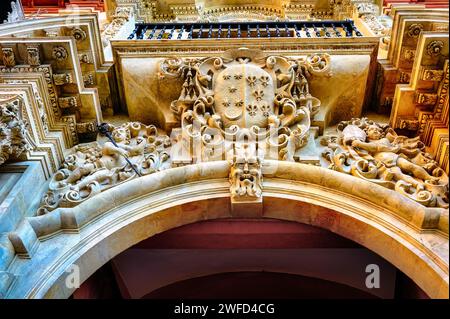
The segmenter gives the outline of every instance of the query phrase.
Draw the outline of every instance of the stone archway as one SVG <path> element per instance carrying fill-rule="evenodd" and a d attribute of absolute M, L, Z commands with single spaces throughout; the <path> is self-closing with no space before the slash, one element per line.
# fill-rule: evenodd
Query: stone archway
<path fill-rule="evenodd" d="M 31 226 L 40 237 L 38 252 L 28 263 L 26 269 L 45 268 L 39 272 L 29 271 L 27 279 L 16 283 L 14 293 L 8 297 L 49 298 L 67 298 L 74 290 L 65 286 L 66 272 L 75 263 L 79 268 L 82 282 L 99 268 L 116 255 L 135 244 L 158 233 L 183 225 L 209 219 L 234 217 L 230 207 L 228 173 L 228 162 L 211 162 L 168 170 L 133 180 L 96 196 L 95 201 L 91 199 L 72 209 L 60 211 L 61 216 L 29 219 Z M 384 258 L 407 275 L 432 298 L 448 298 L 448 265 L 438 248 L 448 247 L 448 236 L 444 233 L 447 216 L 404 199 L 401 195 L 365 181 L 358 180 L 358 185 L 354 188 L 355 178 L 318 167 L 293 163 L 278 163 L 277 170 L 265 175 L 264 186 L 263 217 L 294 221 L 324 228 L 358 243 Z M 78 225 L 78 234 L 63 233 L 53 233 L 59 228 L 52 223 L 59 225 Z M 426 242 L 434 242 L 434 247 L 429 246 Z M 426 233 L 420 228 L 429 228 Z"/>

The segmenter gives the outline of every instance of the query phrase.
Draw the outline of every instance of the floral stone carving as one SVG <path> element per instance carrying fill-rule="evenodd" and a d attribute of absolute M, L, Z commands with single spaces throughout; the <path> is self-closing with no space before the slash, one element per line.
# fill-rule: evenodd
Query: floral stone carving
<path fill-rule="evenodd" d="M 448 177 L 445 173 L 431 157 L 430 155 L 424 152 L 425 146 L 418 138 L 410 138 L 397 135 L 389 125 L 381 124 L 363 118 L 341 122 L 338 126 L 339 135 L 325 137 L 320 141 L 326 147 L 322 154 L 325 159 L 330 163 L 329 168 L 337 171 L 355 176 L 394 190 L 413 200 L 426 206 L 448 208 Z"/>
<path fill-rule="evenodd" d="M 72 154 L 66 157 L 63 166 L 52 178 L 49 185 L 49 191 L 44 197 L 38 215 L 45 214 L 59 207 L 73 207 L 93 196 L 112 187 L 137 177 L 136 169 L 141 176 L 147 175 L 169 167 L 169 147 L 172 145 L 168 136 L 158 134 L 157 128 L 153 125 L 147 126 L 137 122 L 130 122 L 117 127 L 110 125 L 109 129 L 115 144 L 109 141 L 98 141 L 93 143 L 81 144 L 75 147 Z M 128 164 L 127 159 L 133 164 L 134 168 Z"/>
<path fill-rule="evenodd" d="M 6 102 L 0 102 L 0 166 L 9 159 L 17 159 L 25 152 L 30 149 L 30 147 L 26 137 L 26 123 L 19 118 L 20 106 L 20 100 L 11 100 Z"/>

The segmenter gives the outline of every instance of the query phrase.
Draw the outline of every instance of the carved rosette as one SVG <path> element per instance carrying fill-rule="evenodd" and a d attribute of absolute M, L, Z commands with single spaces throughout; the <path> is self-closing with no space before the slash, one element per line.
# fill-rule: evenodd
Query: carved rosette
<path fill-rule="evenodd" d="M 6 101 L 0 102 L 0 165 L 4 164 L 9 159 L 19 159 L 22 154 L 30 149 L 30 146 L 27 140 L 27 135 L 26 124 L 20 117 L 20 99 L 13 99 Z"/>
<path fill-rule="evenodd" d="M 52 53 L 52 57 L 59 62 L 65 61 L 68 57 L 68 53 L 66 49 L 64 47 L 60 46 L 55 46 L 53 49 Z"/>
<path fill-rule="evenodd" d="M 444 46 L 444 43 L 441 41 L 436 40 L 431 42 L 427 45 L 427 46 L 426 50 L 428 55 L 435 57 L 440 55 L 442 50 Z"/>
<path fill-rule="evenodd" d="M 418 38 L 421 32 L 423 31 L 424 27 L 422 24 L 418 23 L 415 23 L 410 25 L 407 32 L 408 36 L 414 38 Z"/>
<path fill-rule="evenodd" d="M 77 28 L 73 28 L 70 32 L 70 35 L 75 38 L 76 41 L 79 42 L 80 42 L 86 39 L 87 38 L 87 34 L 86 33 L 83 29 L 76 27 Z"/>
<path fill-rule="evenodd" d="M 398 136 L 389 125 L 381 124 L 363 118 L 341 122 L 338 126 L 339 135 L 324 137 L 320 142 L 326 147 L 322 154 L 325 159 L 330 163 L 329 168 L 344 173 L 372 182 L 396 191 L 409 198 L 425 206 L 448 208 L 448 176 L 428 154 L 424 152 L 425 146 L 418 138 L 408 138 L 404 136 Z"/>
<path fill-rule="evenodd" d="M 130 180 L 138 177 L 134 169 L 138 171 L 141 176 L 148 175 L 166 168 L 170 167 L 169 156 L 170 140 L 168 136 L 158 134 L 157 128 L 152 125 L 147 126 L 138 122 L 129 122 L 117 127 L 109 126 L 110 133 L 114 140 L 115 145 L 105 138 L 97 142 L 78 145 L 72 149 L 72 153 L 66 157 L 62 167 L 50 180 L 48 193 L 44 197 L 38 213 L 40 215 L 48 213 L 59 207 L 73 207 L 99 193 Z M 127 158 L 133 166 L 128 163 Z"/>

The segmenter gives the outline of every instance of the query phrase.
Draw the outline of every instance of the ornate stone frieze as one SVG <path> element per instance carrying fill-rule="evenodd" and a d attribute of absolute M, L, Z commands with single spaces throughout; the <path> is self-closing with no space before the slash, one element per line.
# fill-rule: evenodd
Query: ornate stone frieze
<path fill-rule="evenodd" d="M 151 125 L 147 126 L 137 122 L 130 122 L 117 127 L 110 125 L 109 130 L 114 142 L 103 139 L 97 142 L 77 145 L 73 150 L 72 154 L 66 157 L 62 167 L 52 178 L 49 185 L 49 191 L 44 197 L 38 214 L 45 214 L 59 207 L 73 207 L 93 196 L 112 187 L 137 177 L 147 175 L 169 167 L 169 150 L 171 143 L 168 135 L 160 135 L 156 127 Z M 129 163 L 133 164 L 132 168 Z"/>
<path fill-rule="evenodd" d="M 56 118 L 59 118 L 61 114 L 58 104 L 57 95 L 55 91 L 55 87 L 53 85 L 52 80 L 53 76 L 51 67 L 48 65 L 39 65 L 41 66 L 34 67 L 18 66 L 10 68 L 0 68 L 0 73 L 12 74 L 27 73 L 42 73 L 47 83 L 47 87 L 51 104 L 52 110 Z"/>
<path fill-rule="evenodd" d="M 21 154 L 31 149 L 26 137 L 27 133 L 26 124 L 20 117 L 20 99 L 13 99 L 8 101 L 0 101 L 0 165 L 4 164 L 9 159 L 19 159 Z"/>
<path fill-rule="evenodd" d="M 437 101 L 438 97 L 436 93 L 430 93 L 418 92 L 416 96 L 416 103 L 420 105 L 431 106 L 435 105 Z"/>
<path fill-rule="evenodd" d="M 78 134 L 95 133 L 97 132 L 97 122 L 95 121 L 90 121 L 92 122 L 87 122 L 77 123 L 76 126 L 76 130 Z"/>
<path fill-rule="evenodd" d="M 426 49 L 429 56 L 434 56 L 432 57 L 438 56 L 440 55 L 442 50 L 444 46 L 444 43 L 441 41 L 436 40 L 429 43 Z"/>
<path fill-rule="evenodd" d="M 341 122 L 338 126 L 338 135 L 325 137 L 320 141 L 326 147 L 322 154 L 325 159 L 330 163 L 329 168 L 334 170 L 361 178 L 396 191 L 413 200 L 426 206 L 448 208 L 448 176 L 432 158 L 430 154 L 425 153 L 425 146 L 418 137 L 412 138 L 397 135 L 389 125 L 377 123 L 365 118 Z"/>

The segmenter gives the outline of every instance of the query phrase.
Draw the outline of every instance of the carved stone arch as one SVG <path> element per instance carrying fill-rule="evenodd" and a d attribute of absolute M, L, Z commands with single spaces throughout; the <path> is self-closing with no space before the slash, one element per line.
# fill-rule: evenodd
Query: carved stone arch
<path fill-rule="evenodd" d="M 100 267 L 119 253 L 139 242 L 156 234 L 182 225 L 210 219 L 233 217 L 229 199 L 229 185 L 226 178 L 229 168 L 227 162 L 214 162 L 194 165 L 157 173 L 136 179 L 97 195 L 95 203 L 89 200 L 72 209 L 60 210 L 55 214 L 28 219 L 41 241 L 36 254 L 27 263 L 26 271 L 16 283 L 16 289 L 7 297 L 48 298 L 68 298 L 74 291 L 65 285 L 66 272 L 73 264 L 80 265 L 81 282 L 85 280 Z M 440 214 L 441 210 L 425 208 L 412 201 L 404 201 L 401 207 L 395 204 L 401 195 L 365 181 L 360 181 L 358 190 L 354 190 L 349 181 L 355 181 L 352 177 L 316 167 L 293 163 L 279 163 L 276 170 L 265 175 L 264 186 L 264 207 L 262 217 L 300 222 L 324 228 L 358 243 L 384 258 L 407 275 L 432 298 L 448 298 L 448 267 L 444 258 L 423 240 L 431 237 L 435 245 L 448 245 L 448 236 L 444 234 L 449 215 Z M 67 228 L 55 237 L 54 233 L 62 223 L 71 224 L 73 229 Z M 384 195 L 383 203 L 372 197 L 374 191 Z M 33 272 L 36 265 L 40 265 L 40 272 Z M 60 246 L 60 250 L 51 250 L 55 245 Z M 410 213 L 414 206 L 415 212 L 414 216 Z M 429 228 L 424 236 L 424 228 Z"/>

